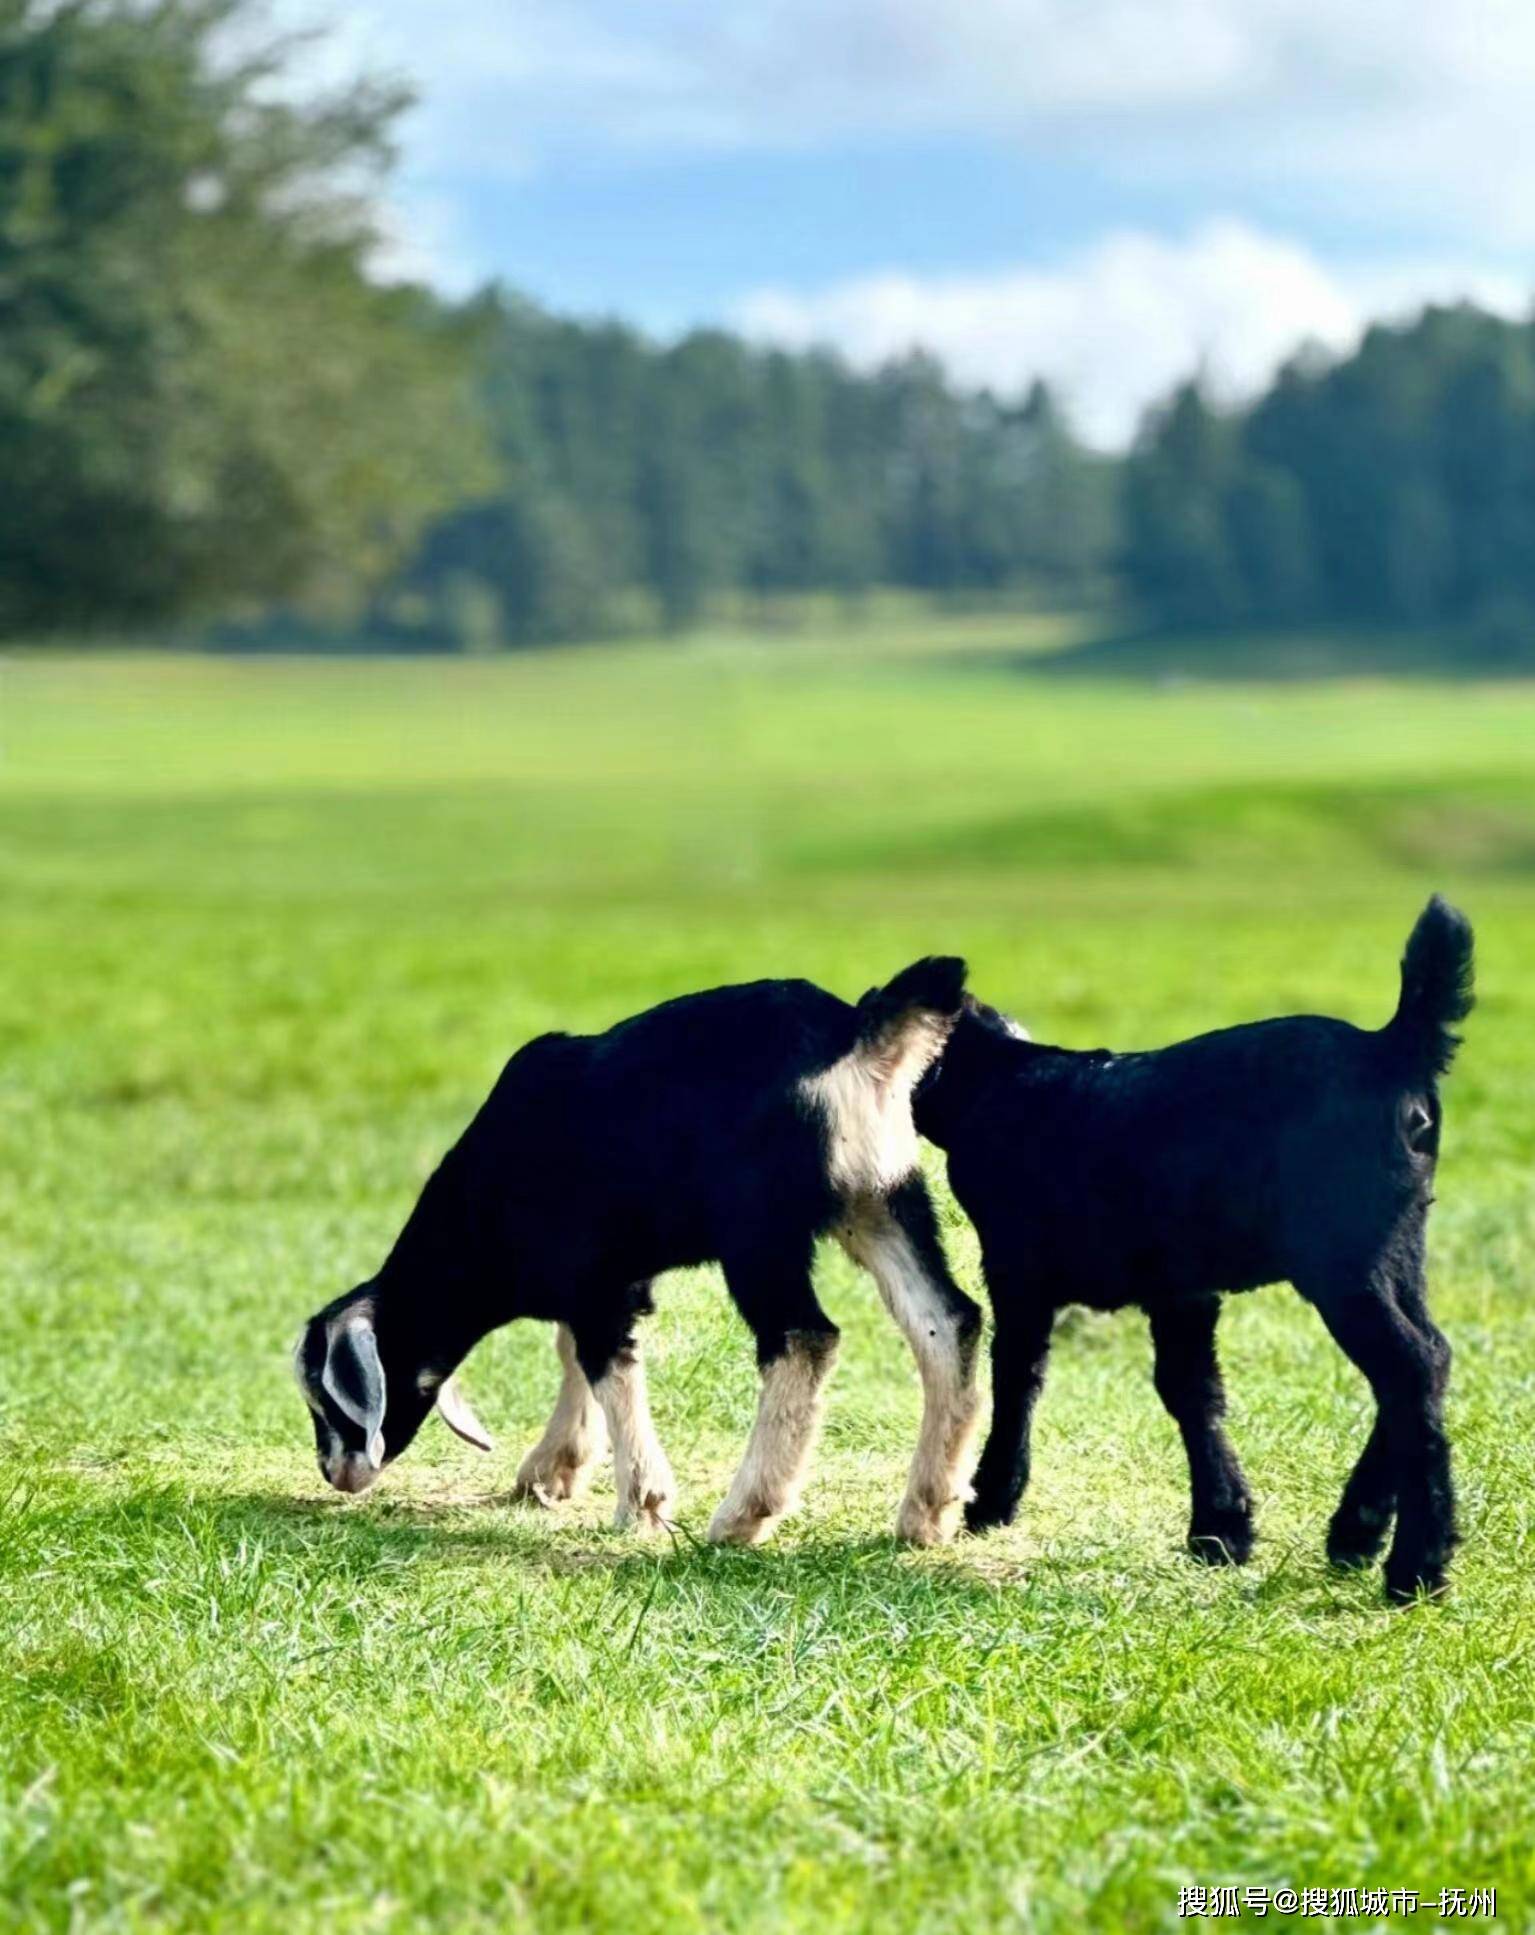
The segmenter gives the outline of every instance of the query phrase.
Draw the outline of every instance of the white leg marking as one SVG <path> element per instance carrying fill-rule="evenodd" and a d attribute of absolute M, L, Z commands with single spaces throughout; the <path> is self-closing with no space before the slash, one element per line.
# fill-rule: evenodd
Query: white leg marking
<path fill-rule="evenodd" d="M 674 1508 L 675 1484 L 669 1463 L 656 1435 L 650 1418 L 644 1370 L 637 1344 L 623 1348 L 593 1389 L 604 1416 L 613 1445 L 617 1502 L 614 1524 L 619 1530 L 636 1523 L 643 1530 L 667 1530 Z"/>
<path fill-rule="evenodd" d="M 562 1380 L 555 1407 L 542 1437 L 523 1460 L 516 1477 L 513 1495 L 547 1505 L 579 1496 L 590 1476 L 592 1467 L 607 1447 L 607 1431 L 601 1407 L 576 1357 L 574 1338 L 567 1325 L 556 1326 L 556 1347 L 562 1369 Z"/>
<path fill-rule="evenodd" d="M 924 1410 L 918 1442 L 896 1528 L 899 1537 L 921 1544 L 943 1543 L 956 1532 L 961 1509 L 969 1494 L 971 1455 L 979 1417 L 979 1394 L 975 1383 L 976 1339 L 964 1339 L 959 1321 L 910 1240 L 881 1201 L 857 1205 L 839 1236 L 849 1255 L 873 1274 L 882 1299 L 908 1340 L 917 1361 L 924 1391 Z"/>
<path fill-rule="evenodd" d="M 728 1493 L 713 1516 L 708 1533 L 711 1540 L 747 1545 L 759 1544 L 797 1505 L 819 1425 L 823 1385 L 836 1355 L 836 1333 L 792 1331 L 787 1334 L 786 1350 L 763 1371 L 756 1418 L 743 1460 Z"/>

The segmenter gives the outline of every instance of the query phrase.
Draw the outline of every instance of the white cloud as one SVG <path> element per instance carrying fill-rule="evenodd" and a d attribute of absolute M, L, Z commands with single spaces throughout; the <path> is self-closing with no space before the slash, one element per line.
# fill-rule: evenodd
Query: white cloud
<path fill-rule="evenodd" d="M 843 156 L 920 141 L 987 138 L 1095 182 L 1095 204 L 1116 183 L 1189 214 L 1246 211 L 1246 221 L 1210 220 L 1178 240 L 1132 231 L 1114 233 L 1051 263 L 964 276 L 869 275 L 807 292 L 770 283 L 736 305 L 735 319 L 759 335 L 790 342 L 830 340 L 864 363 L 921 343 L 938 351 L 961 379 L 1012 387 L 1041 370 L 1061 383 L 1096 440 L 1122 442 L 1144 404 L 1200 360 L 1229 391 L 1251 390 L 1306 336 L 1344 348 L 1370 315 L 1468 294 L 1518 312 L 1535 275 L 1535 5 L 1523 0 L 985 0 L 645 0 L 270 0 L 282 18 L 340 20 L 316 73 L 385 68 L 415 77 L 423 102 L 406 127 L 406 165 L 385 266 L 457 290 L 502 267 L 471 240 L 446 191 L 462 180 L 514 186 L 539 170 L 576 169 L 589 176 L 646 159 L 823 150 Z M 1276 221 L 1292 236 L 1329 236 L 1327 259 L 1277 234 Z M 1349 237 L 1369 237 L 1373 267 L 1347 255 Z"/>
<path fill-rule="evenodd" d="M 896 273 L 862 277 L 806 295 L 767 287 L 742 299 L 732 320 L 749 334 L 788 345 L 831 344 L 860 366 L 872 366 L 921 345 L 935 353 L 961 382 L 1014 392 L 1038 374 L 1060 387 L 1087 437 L 1107 447 L 1126 442 L 1146 405 L 1201 364 L 1218 392 L 1237 398 L 1258 390 L 1287 356 L 1308 338 L 1335 350 L 1350 347 L 1369 318 L 1468 293 L 1511 314 L 1525 310 L 1525 287 L 1515 278 L 1488 277 L 1458 264 L 1403 264 L 1359 277 L 1341 278 L 1300 247 L 1232 220 L 1207 224 L 1180 242 L 1132 232 L 1116 233 L 1049 267 L 1028 266 L 988 275 L 922 278 Z"/>
<path fill-rule="evenodd" d="M 1528 132 L 1535 81 L 1535 7 L 1522 0 L 1040 0 L 972 0 L 947 8 L 922 0 L 505 0 L 277 0 L 290 17 L 340 7 L 340 47 L 348 55 L 418 76 L 426 97 L 412 137 L 413 159 L 428 171 L 518 172 L 575 154 L 804 148 L 890 137 L 993 136 L 1129 177 L 1152 174 L 1185 187 L 1250 182 L 1354 221 L 1383 211 L 1404 222 L 1457 228 L 1467 244 L 1505 249 L 1535 246 L 1535 145 Z"/>

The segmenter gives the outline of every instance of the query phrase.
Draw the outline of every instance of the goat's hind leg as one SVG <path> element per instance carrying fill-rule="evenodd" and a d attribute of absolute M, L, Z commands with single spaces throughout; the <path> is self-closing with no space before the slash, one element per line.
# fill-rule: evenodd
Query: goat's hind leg
<path fill-rule="evenodd" d="M 1450 1362 L 1450 1346 L 1428 1315 L 1415 1256 L 1400 1267 L 1382 1262 L 1363 1287 L 1306 1289 L 1336 1342 L 1368 1378 L 1377 1403 L 1377 1418 L 1370 1440 L 1345 1489 L 1333 1526 L 1342 1518 L 1345 1538 L 1361 1524 L 1360 1503 L 1377 1510 L 1394 1494 L 1397 1511 L 1395 1535 L 1384 1573 L 1389 1596 L 1406 1601 L 1422 1590 L 1434 1595 L 1445 1587 L 1447 1563 L 1458 1541 L 1449 1447 L 1443 1423 L 1443 1400 Z"/>
<path fill-rule="evenodd" d="M 1382 1419 L 1378 1416 L 1365 1446 L 1348 1479 L 1339 1504 L 1329 1524 L 1326 1549 L 1329 1562 L 1340 1567 L 1352 1569 L 1364 1568 L 1378 1559 L 1388 1537 L 1397 1506 L 1396 1485 L 1387 1432 Z"/>
<path fill-rule="evenodd" d="M 1252 1500 L 1240 1463 L 1224 1431 L 1225 1395 L 1215 1345 L 1220 1298 L 1210 1295 L 1157 1305 L 1149 1312 L 1155 1357 L 1154 1380 L 1159 1397 L 1183 1436 L 1190 1471 L 1191 1513 L 1187 1544 L 1191 1554 L 1209 1564 L 1243 1564 L 1250 1557 L 1254 1540 Z"/>
<path fill-rule="evenodd" d="M 913 1177 L 881 1197 L 868 1197 L 852 1205 L 839 1236 L 850 1256 L 873 1274 L 881 1296 L 916 1356 L 924 1392 L 924 1409 L 919 1438 L 896 1528 L 898 1537 L 920 1544 L 940 1543 L 953 1536 L 969 1491 L 969 1462 L 978 1418 L 977 1363 L 981 1310 L 953 1281 L 942 1249 L 929 1196 L 920 1177 Z"/>
<path fill-rule="evenodd" d="M 602 1410 L 577 1357 L 574 1335 L 567 1325 L 556 1325 L 556 1346 L 562 1372 L 560 1392 L 545 1432 L 520 1463 L 513 1495 L 548 1505 L 577 1497 L 585 1487 L 593 1468 L 607 1447 L 607 1431 Z"/>
<path fill-rule="evenodd" d="M 714 1542 L 750 1545 L 761 1543 L 798 1504 L 819 1427 L 824 1385 L 835 1359 L 840 1334 L 817 1300 L 811 1280 L 812 1242 L 808 1235 L 775 1244 L 769 1241 L 750 1255 L 724 1258 L 724 1268 L 732 1298 L 756 1337 L 760 1384 L 757 1414 L 742 1462 L 708 1529 Z"/>
<path fill-rule="evenodd" d="M 1368 1440 L 1346 1484 L 1339 1505 L 1328 1527 L 1327 1554 L 1331 1563 L 1346 1568 L 1362 1568 L 1376 1561 L 1384 1548 L 1397 1508 L 1396 1471 L 1384 1422 L 1378 1415 Z M 1422 1238 L 1409 1245 L 1406 1270 L 1394 1282 L 1394 1298 L 1407 1320 L 1429 1340 L 1438 1394 L 1441 1401 L 1449 1368 L 1449 1347 L 1428 1316 L 1422 1280 Z"/>

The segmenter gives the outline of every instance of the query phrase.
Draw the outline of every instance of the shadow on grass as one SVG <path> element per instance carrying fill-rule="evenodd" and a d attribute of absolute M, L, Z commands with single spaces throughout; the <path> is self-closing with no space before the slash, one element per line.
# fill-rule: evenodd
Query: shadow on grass
<path fill-rule="evenodd" d="M 900 1605 L 941 1602 L 996 1618 L 999 1605 L 1041 1624 L 1121 1621 L 1132 1604 L 1156 1620 L 1178 1617 L 1181 1599 L 1189 1615 L 1239 1623 L 1279 1608 L 1307 1622 L 1384 1611 L 1378 1570 L 1339 1573 L 1326 1566 L 1319 1548 L 1263 1544 L 1255 1567 L 1208 1569 L 1173 1544 L 1152 1556 L 1090 1535 L 1020 1551 L 1015 1541 L 967 1539 L 934 1551 L 917 1550 L 892 1537 L 789 1536 L 760 1549 L 712 1546 L 688 1525 L 650 1538 L 500 1497 L 350 1501 L 261 1490 L 222 1494 L 171 1485 L 66 1514 L 82 1549 L 89 1551 L 99 1534 L 120 1549 L 126 1535 L 151 1570 L 157 1546 L 192 1538 L 222 1549 L 257 1546 L 287 1562 L 311 1562 L 362 1581 L 384 1566 L 509 1566 L 551 1579 L 601 1575 L 642 1592 L 670 1584 L 698 1586 L 723 1603 L 804 1591 L 839 1599 L 848 1620 L 877 1620 Z"/>
<path fill-rule="evenodd" d="M 1140 681 L 1172 686 L 1184 683 L 1340 680 L 1375 677 L 1473 681 L 1535 678 L 1535 633 L 1526 639 L 1491 638 L 1464 631 L 1397 632 L 1363 628 L 1327 630 L 1177 631 L 1143 629 L 1112 632 L 1051 654 L 1021 653 L 1007 661 L 1014 670 L 1041 677 Z M 994 655 L 982 662 L 994 668 L 998 661 Z"/>
<path fill-rule="evenodd" d="M 707 1572 L 736 1568 L 744 1578 L 768 1567 L 882 1569 L 907 1578 L 925 1570 L 933 1579 L 995 1589 L 997 1567 L 972 1571 L 959 1562 L 960 1553 L 985 1551 L 979 1542 L 948 1547 L 935 1560 L 889 1535 L 861 1538 L 793 1536 L 751 1550 L 710 1544 L 701 1534 L 706 1519 L 680 1521 L 666 1534 L 644 1534 L 591 1520 L 592 1505 L 550 1509 L 517 1500 L 510 1493 L 433 1497 L 376 1497 L 362 1501 L 265 1489 L 225 1493 L 171 1485 L 128 1494 L 96 1507 L 68 1509 L 66 1517 L 88 1547 L 93 1529 L 152 1548 L 161 1539 L 205 1536 L 222 1546 L 253 1542 L 282 1557 L 315 1556 L 366 1573 L 384 1559 L 417 1559 L 469 1564 L 504 1561 L 559 1575 L 588 1571 Z M 1025 1569 L 1015 1554 L 1006 1568 L 1016 1575 Z"/>

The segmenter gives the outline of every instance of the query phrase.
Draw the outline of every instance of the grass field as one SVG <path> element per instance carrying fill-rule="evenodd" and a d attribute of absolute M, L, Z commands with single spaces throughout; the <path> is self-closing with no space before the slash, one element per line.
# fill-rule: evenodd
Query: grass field
<path fill-rule="evenodd" d="M 1441 1887 L 1496 1887 L 1502 1926 L 1535 1927 L 1535 1546 L 1535 1198 L 1535 688 L 1481 684 L 1140 685 L 1033 675 L 1014 658 L 1055 635 L 1024 620 L 938 626 L 928 642 L 733 641 L 460 663 L 14 658 L 0 672 L 0 1928 L 23 1930 L 1053 1930 L 1174 1926 L 1180 1884 L 1418 1889 L 1432 1927 Z M 1068 1322 L 1041 1411 L 1034 1487 L 1014 1531 L 932 1554 L 889 1539 L 918 1412 L 914 1372 L 868 1283 L 828 1253 L 823 1296 L 846 1336 L 803 1513 L 762 1552 L 712 1551 L 696 1540 L 743 1443 L 756 1392 L 749 1342 L 709 1271 L 664 1282 L 650 1343 L 654 1410 L 679 1476 L 685 1534 L 658 1545 L 610 1532 L 611 1481 L 559 1515 L 506 1503 L 507 1484 L 555 1389 L 549 1335 L 527 1325 L 489 1340 L 465 1380 L 500 1444 L 484 1460 L 435 1425 L 366 1500 L 324 1492 L 286 1356 L 302 1316 L 373 1268 L 425 1174 L 517 1042 L 549 1026 L 596 1027 L 663 996 L 726 979 L 804 973 L 852 996 L 921 950 L 966 951 L 977 987 L 1048 1039 L 1141 1046 L 1265 1012 L 1318 1008 L 1374 1025 L 1392 1007 L 1401 939 L 1434 886 L 1477 921 L 1483 996 L 1452 1086 L 1433 1253 L 1436 1310 L 1457 1351 L 1451 1406 L 1467 1538 L 1448 1603 L 1388 1612 L 1378 1577 L 1329 1574 L 1323 1526 L 1370 1415 L 1365 1388 L 1288 1291 L 1239 1300 L 1222 1325 L 1234 1429 L 1259 1500 L 1261 1545 L 1247 1570 L 1210 1574 L 1181 1556 L 1187 1481 L 1136 1315 Z M 949 1210 L 954 1264 L 977 1291 L 973 1239 Z"/>

